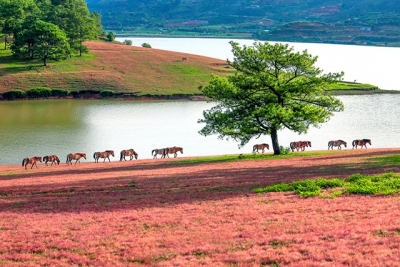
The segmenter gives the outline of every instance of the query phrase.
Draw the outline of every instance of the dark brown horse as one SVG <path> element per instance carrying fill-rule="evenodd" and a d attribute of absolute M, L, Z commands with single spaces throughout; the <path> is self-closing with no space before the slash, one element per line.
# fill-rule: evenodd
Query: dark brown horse
<path fill-rule="evenodd" d="M 165 154 L 169 159 L 169 155 L 167 154 L 174 154 L 174 158 L 178 157 L 177 156 L 177 152 L 181 152 L 182 155 L 183 153 L 183 149 L 182 147 L 178 147 L 174 146 L 175 147 L 167 147 L 165 153 Z"/>
<path fill-rule="evenodd" d="M 261 144 L 257 144 L 253 146 L 253 152 L 257 151 L 255 152 L 259 153 L 259 150 L 263 151 L 261 152 L 264 153 L 265 148 L 269 150 L 269 144 L 263 143 Z"/>
<path fill-rule="evenodd" d="M 51 162 L 51 166 L 52 166 L 54 162 L 57 166 L 58 164 L 59 166 L 60 162 L 59 158 L 55 155 L 48 155 L 43 157 L 43 160 L 46 166 L 48 166 L 48 162 Z"/>
<path fill-rule="evenodd" d="M 114 151 L 112 150 L 107 150 L 103 152 L 95 152 L 93 156 L 95 160 L 95 162 L 97 162 L 98 164 L 99 158 L 104 158 L 104 162 L 103 160 L 104 163 L 106 159 L 108 159 L 110 163 L 110 155 L 114 157 Z"/>
<path fill-rule="evenodd" d="M 362 149 L 364 145 L 366 149 L 368 147 L 366 146 L 367 144 L 371 145 L 371 140 L 369 139 L 362 139 L 360 140 L 353 140 L 352 145 L 353 145 L 353 149 L 356 148 L 357 150 L 357 146 L 361 146 L 361 150 Z"/>
<path fill-rule="evenodd" d="M 22 166 L 25 166 L 25 169 L 27 169 L 27 165 L 32 163 L 31 170 L 34 165 L 35 165 L 37 169 L 38 168 L 37 163 L 37 161 L 42 162 L 42 157 L 38 156 L 34 156 L 36 157 L 26 158 L 24 158 L 22 162 Z"/>
<path fill-rule="evenodd" d="M 78 161 L 80 164 L 80 160 L 83 156 L 84 159 L 86 159 L 86 153 L 79 152 L 77 153 L 71 153 L 67 155 L 66 163 L 72 165 L 72 160 L 76 160 L 75 165 Z"/>
<path fill-rule="evenodd" d="M 130 156 L 130 160 L 132 160 L 134 156 L 136 160 L 137 158 L 138 160 L 138 153 L 133 149 L 129 149 L 125 150 L 122 150 L 120 153 L 120 161 L 122 161 L 124 159 L 126 161 L 125 157 L 128 156 Z"/>

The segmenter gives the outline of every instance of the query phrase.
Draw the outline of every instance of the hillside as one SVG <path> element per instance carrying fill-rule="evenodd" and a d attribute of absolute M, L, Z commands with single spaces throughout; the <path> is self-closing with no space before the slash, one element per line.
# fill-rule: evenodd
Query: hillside
<path fill-rule="evenodd" d="M 75 90 L 112 90 L 116 92 L 139 95 L 199 94 L 198 86 L 207 84 L 213 73 L 222 75 L 232 70 L 225 67 L 225 61 L 206 57 L 168 51 L 100 42 L 85 42 L 91 52 L 81 57 L 74 57 L 62 62 L 50 62 L 48 67 L 44 68 L 42 63 L 38 61 L 17 61 L 9 55 L 0 57 L 0 93 L 15 89 L 28 90 L 35 87 L 45 87 Z M 183 62 L 182 57 L 188 58 Z"/>
<path fill-rule="evenodd" d="M 96 11 L 101 15 L 103 25 L 106 30 L 127 35 L 189 36 L 208 36 L 253 38 L 263 40 L 275 40 L 313 42 L 400 46 L 400 2 L 396 1 L 376 0 L 231 0 L 221 0 L 217 1 L 203 0 L 144 1 L 140 0 L 119 1 L 107 0 L 87 0 L 88 7 L 91 12 Z"/>

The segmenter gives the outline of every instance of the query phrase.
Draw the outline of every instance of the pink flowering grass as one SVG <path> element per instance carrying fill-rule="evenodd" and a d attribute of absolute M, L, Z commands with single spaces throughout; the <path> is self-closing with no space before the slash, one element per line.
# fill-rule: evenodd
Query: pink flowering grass
<path fill-rule="evenodd" d="M 174 164 L 175 159 L 116 162 L 101 165 L 86 163 L 76 166 L 45 167 L 40 164 L 38 169 L 25 171 L 16 166 L 0 166 L 0 266 L 398 266 L 400 254 L 400 200 L 398 196 L 359 196 L 345 195 L 333 199 L 315 198 L 302 198 L 292 193 L 278 193 L 256 194 L 251 191 L 257 187 L 284 181 L 323 177 L 346 177 L 352 173 L 384 173 L 389 167 L 372 168 L 364 161 L 378 150 L 362 151 L 335 153 L 319 157 L 253 161 L 242 161 L 226 163 Z M 400 168 L 394 164 L 389 170 L 399 172 Z M 397 149 L 384 153 L 400 153 Z"/>

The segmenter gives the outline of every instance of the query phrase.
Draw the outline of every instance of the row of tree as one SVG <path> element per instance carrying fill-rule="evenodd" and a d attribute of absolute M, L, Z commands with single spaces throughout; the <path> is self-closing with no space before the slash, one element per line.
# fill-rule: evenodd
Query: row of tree
<path fill-rule="evenodd" d="M 4 38 L 4 46 L 6 50 L 11 39 L 13 40 L 10 47 L 14 56 L 25 59 L 41 59 L 46 67 L 48 59 L 57 60 L 66 59 L 75 53 L 81 55 L 89 50 L 83 45 L 83 41 L 97 39 L 99 35 L 104 34 L 100 16 L 97 12 L 90 13 L 87 7 L 85 0 L 0 0 L 0 28 Z"/>

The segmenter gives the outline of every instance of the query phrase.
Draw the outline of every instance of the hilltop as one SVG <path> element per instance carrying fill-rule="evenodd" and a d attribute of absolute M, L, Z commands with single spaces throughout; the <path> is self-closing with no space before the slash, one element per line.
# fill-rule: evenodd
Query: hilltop
<path fill-rule="evenodd" d="M 151 1 L 133 0 L 125 1 L 103 0 L 86 0 L 89 10 L 100 14 L 104 29 L 123 35 L 134 35 L 141 36 L 145 35 L 164 36 L 222 37 L 249 38 L 262 40 L 304 42 L 338 43 L 345 44 L 391 46 L 400 46 L 400 2 L 383 0 L 228 0 L 213 1 L 207 0 L 195 0 Z"/>
<path fill-rule="evenodd" d="M 28 90 L 35 87 L 44 87 L 66 89 L 73 91 L 84 90 L 92 90 L 96 91 L 107 90 L 113 90 L 114 92 L 138 95 L 165 95 L 178 94 L 191 95 L 200 93 L 198 86 L 207 84 L 213 74 L 225 75 L 233 70 L 226 67 L 226 61 L 207 57 L 143 47 L 130 46 L 119 44 L 93 41 L 84 43 L 91 52 L 81 57 L 73 57 L 63 62 L 52 62 L 46 67 L 39 61 L 19 61 L 13 58 L 10 53 L 0 57 L 0 74 L 1 78 L 0 93 L 15 89 Z"/>

